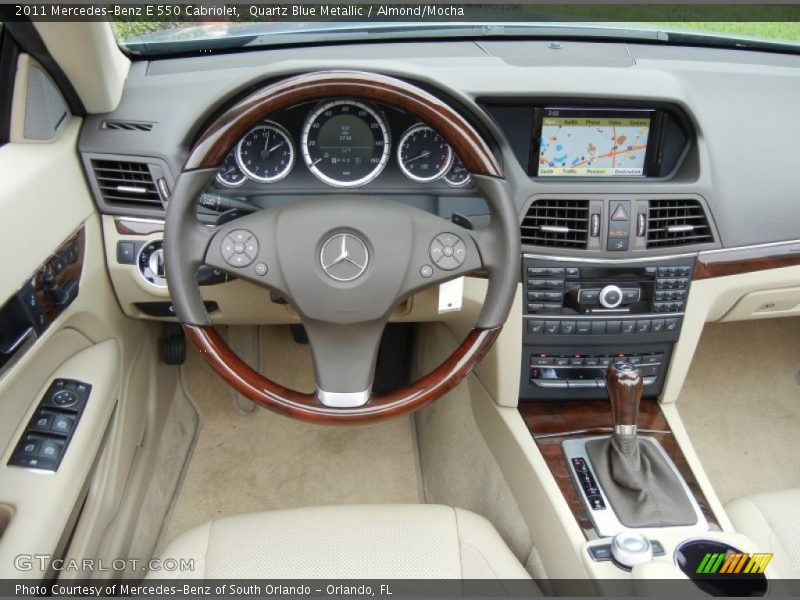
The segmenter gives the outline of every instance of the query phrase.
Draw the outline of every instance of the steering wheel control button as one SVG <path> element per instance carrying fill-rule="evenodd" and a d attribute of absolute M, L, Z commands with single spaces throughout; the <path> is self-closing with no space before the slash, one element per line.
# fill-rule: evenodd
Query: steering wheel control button
<path fill-rule="evenodd" d="M 432 260 L 438 267 L 444 270 L 453 270 L 458 268 L 464 263 L 466 256 L 466 246 L 463 240 L 457 235 L 448 233 L 444 233 L 437 236 L 431 243 L 429 251 Z"/>
<path fill-rule="evenodd" d="M 78 400 L 78 396 L 75 392 L 67 390 L 62 390 L 55 393 L 52 398 L 52 402 L 56 405 L 65 408 L 70 407 L 76 404 Z"/>
<path fill-rule="evenodd" d="M 324 243 L 320 252 L 320 265 L 327 276 L 336 281 L 347 282 L 355 280 L 365 272 L 369 263 L 369 253 L 365 242 L 355 234 L 340 232 L 329 237 Z"/>
<path fill-rule="evenodd" d="M 256 275 L 262 276 L 266 275 L 268 271 L 268 266 L 264 263 L 257 263 L 254 268 Z"/>
<path fill-rule="evenodd" d="M 254 235 L 250 232 L 246 230 L 234 230 L 225 236 L 222 241 L 221 248 L 221 253 L 224 260 L 228 265 L 238 268 L 242 268 L 251 264 L 255 259 L 258 253 L 258 243 Z"/>
<path fill-rule="evenodd" d="M 433 272 L 433 268 L 429 265 L 423 265 L 420 269 L 420 275 L 424 278 L 429 278 L 432 276 Z"/>

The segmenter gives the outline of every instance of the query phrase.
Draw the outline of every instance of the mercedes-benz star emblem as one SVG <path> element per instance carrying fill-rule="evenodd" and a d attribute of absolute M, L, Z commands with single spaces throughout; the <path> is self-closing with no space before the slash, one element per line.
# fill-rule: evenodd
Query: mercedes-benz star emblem
<path fill-rule="evenodd" d="M 365 272 L 369 261 L 369 254 L 365 243 L 358 237 L 349 233 L 337 233 L 328 238 L 322 247 L 320 255 L 320 262 L 323 269 L 328 276 L 337 281 L 346 282 L 355 280 Z"/>

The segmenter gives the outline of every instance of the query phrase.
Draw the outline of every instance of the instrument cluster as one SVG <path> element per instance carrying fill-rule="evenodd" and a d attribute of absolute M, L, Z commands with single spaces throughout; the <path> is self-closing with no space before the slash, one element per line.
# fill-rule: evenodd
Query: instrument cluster
<path fill-rule="evenodd" d="M 375 105 L 355 99 L 332 99 L 317 103 L 300 114 L 295 110 L 263 122 L 249 131 L 237 144 L 220 167 L 216 176 L 216 183 L 229 188 L 239 187 L 250 181 L 259 184 L 273 184 L 284 179 L 299 168 L 303 168 L 324 184 L 338 188 L 356 188 L 374 181 L 392 161 L 408 180 L 421 184 L 443 181 L 453 187 L 466 187 L 471 181 L 469 173 L 449 145 L 434 129 L 418 121 L 408 122 L 408 116 L 398 112 L 389 119 L 385 111 Z"/>

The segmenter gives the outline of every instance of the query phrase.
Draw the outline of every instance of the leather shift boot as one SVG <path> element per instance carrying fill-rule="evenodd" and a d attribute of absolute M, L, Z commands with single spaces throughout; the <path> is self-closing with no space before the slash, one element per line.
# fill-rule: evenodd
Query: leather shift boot
<path fill-rule="evenodd" d="M 695 525 L 697 517 L 680 481 L 657 447 L 649 440 L 632 436 L 612 436 L 587 442 L 586 450 L 598 482 L 623 526 L 633 528 Z"/>

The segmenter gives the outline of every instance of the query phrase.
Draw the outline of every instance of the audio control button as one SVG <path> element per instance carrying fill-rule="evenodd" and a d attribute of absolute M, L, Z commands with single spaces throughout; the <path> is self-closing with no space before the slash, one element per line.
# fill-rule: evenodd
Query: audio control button
<path fill-rule="evenodd" d="M 594 304 L 598 302 L 601 290 L 597 289 L 579 289 L 578 299 L 579 303 L 586 304 Z"/>
<path fill-rule="evenodd" d="M 592 335 L 602 335 L 606 333 L 606 321 L 592 321 L 591 331 Z"/>
<path fill-rule="evenodd" d="M 564 335 L 571 335 L 575 333 L 576 329 L 576 325 L 575 321 L 561 321 L 560 328 L 560 333 Z"/>
<path fill-rule="evenodd" d="M 587 335 L 591 333 L 591 322 L 585 320 L 581 321 L 578 321 L 576 327 L 576 333 L 579 335 Z"/>
<path fill-rule="evenodd" d="M 527 285 L 528 289 L 546 289 L 550 287 L 553 282 L 547 279 L 535 278 L 537 279 L 527 279 Z"/>
<path fill-rule="evenodd" d="M 554 335 L 559 333 L 559 321 L 546 321 L 544 329 L 546 334 Z"/>
<path fill-rule="evenodd" d="M 638 302 L 640 298 L 640 288 L 623 288 L 622 290 L 623 302 L 627 304 L 627 303 Z"/>
<path fill-rule="evenodd" d="M 607 285 L 599 292 L 599 300 L 601 305 L 606 308 L 616 308 L 622 303 L 623 297 L 622 289 L 615 285 Z"/>
<path fill-rule="evenodd" d="M 533 334 L 539 334 L 543 333 L 544 329 L 544 322 L 539 320 L 527 319 L 527 332 Z"/>

